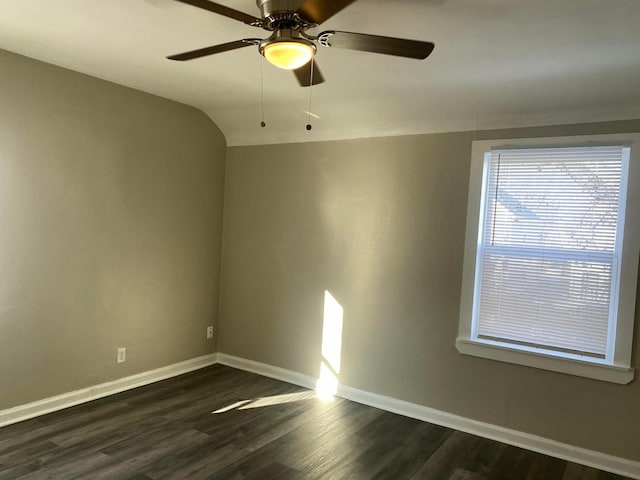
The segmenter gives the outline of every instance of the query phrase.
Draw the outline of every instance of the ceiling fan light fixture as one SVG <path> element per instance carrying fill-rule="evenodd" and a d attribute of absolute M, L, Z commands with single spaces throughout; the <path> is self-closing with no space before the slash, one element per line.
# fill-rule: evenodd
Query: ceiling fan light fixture
<path fill-rule="evenodd" d="M 294 70 L 301 67 L 306 64 L 312 59 L 316 52 L 315 46 L 311 42 L 301 41 L 299 38 L 294 40 L 282 40 L 268 43 L 262 47 L 261 52 L 270 63 L 280 68 L 290 70 Z"/>

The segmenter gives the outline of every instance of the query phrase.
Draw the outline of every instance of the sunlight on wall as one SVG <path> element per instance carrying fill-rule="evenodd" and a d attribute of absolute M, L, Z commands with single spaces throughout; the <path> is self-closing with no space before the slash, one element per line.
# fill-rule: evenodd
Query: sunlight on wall
<path fill-rule="evenodd" d="M 237 401 L 229 405 L 213 411 L 212 414 L 220 414 L 232 411 L 240 411 L 307 400 L 312 398 L 329 399 L 333 398 L 337 391 L 339 374 L 341 369 L 341 356 L 343 325 L 343 309 L 339 302 L 326 290 L 324 297 L 323 332 L 322 336 L 320 374 L 315 391 L 305 391 Z"/>
<path fill-rule="evenodd" d="M 328 399 L 333 398 L 337 391 L 338 381 L 336 376 L 326 365 L 322 360 L 320 370 L 320 376 L 317 382 L 316 389 L 316 394 L 318 398 L 324 399 Z"/>
<path fill-rule="evenodd" d="M 337 390 L 338 382 L 338 376 L 340 372 L 342 335 L 343 325 L 343 308 L 329 292 L 325 290 L 324 305 L 323 330 L 321 351 L 323 359 L 320 366 L 320 375 L 316 389 L 318 398 L 329 398 L 334 396 Z"/>

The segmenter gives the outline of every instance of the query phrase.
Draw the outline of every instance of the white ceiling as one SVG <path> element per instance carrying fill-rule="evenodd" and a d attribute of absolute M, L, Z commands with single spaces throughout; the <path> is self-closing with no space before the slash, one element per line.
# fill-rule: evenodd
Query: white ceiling
<path fill-rule="evenodd" d="M 266 37 L 269 33 L 173 0 L 0 0 L 0 48 L 198 107 L 206 112 L 221 128 L 229 145 L 261 144 L 594 121 L 640 118 L 640 0 L 358 0 L 314 31 L 333 29 L 428 40 L 437 44 L 434 53 L 425 61 L 320 47 L 316 58 L 327 82 L 312 89 L 313 131 L 306 131 L 309 89 L 299 87 L 292 73 L 277 69 L 264 61 L 264 109 L 267 128 L 260 128 L 260 56 L 254 46 L 184 63 L 165 60 L 166 55 L 248 37 Z M 217 0 L 222 4 L 259 16 L 254 0 Z"/>

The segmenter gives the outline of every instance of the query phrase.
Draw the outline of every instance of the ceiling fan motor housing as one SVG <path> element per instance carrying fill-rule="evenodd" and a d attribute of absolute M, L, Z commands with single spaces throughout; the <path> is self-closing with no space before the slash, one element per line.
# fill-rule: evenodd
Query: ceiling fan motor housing
<path fill-rule="evenodd" d="M 295 12 L 301 3 L 300 0 L 256 0 L 256 5 L 260 8 L 263 18 L 271 17 L 274 13 L 285 12 Z"/>
<path fill-rule="evenodd" d="M 263 54 L 265 46 L 280 42 L 293 42 L 307 45 L 312 48 L 314 52 L 318 49 L 317 48 L 313 41 L 309 40 L 302 35 L 299 31 L 291 29 L 280 29 L 275 31 L 267 38 L 260 41 L 259 46 L 260 53 Z"/>

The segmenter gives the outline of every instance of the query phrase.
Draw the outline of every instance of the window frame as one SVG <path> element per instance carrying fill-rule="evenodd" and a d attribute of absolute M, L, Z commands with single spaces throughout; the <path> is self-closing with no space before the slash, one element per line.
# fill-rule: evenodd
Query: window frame
<path fill-rule="evenodd" d="M 472 149 L 463 270 L 458 338 L 455 343 L 458 351 L 463 354 L 622 384 L 630 383 L 635 378 L 635 371 L 631 364 L 640 244 L 640 215 L 634 215 L 630 206 L 640 205 L 640 133 L 561 137 L 525 138 L 472 141 Z M 626 188 L 621 189 L 621 196 L 626 194 L 626 200 L 619 213 L 625 216 L 622 243 L 619 284 L 616 309 L 617 311 L 615 329 L 611 359 L 603 359 L 527 346 L 518 346 L 494 340 L 476 338 L 473 319 L 477 271 L 480 266 L 478 260 L 478 246 L 484 199 L 482 195 L 487 173 L 485 166 L 485 154 L 493 149 L 600 146 L 601 145 L 622 145 L 630 148 L 628 164 Z"/>

